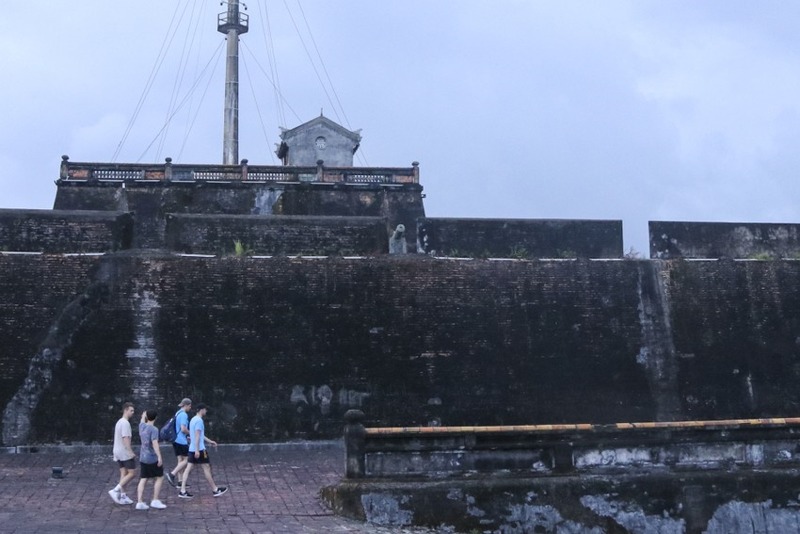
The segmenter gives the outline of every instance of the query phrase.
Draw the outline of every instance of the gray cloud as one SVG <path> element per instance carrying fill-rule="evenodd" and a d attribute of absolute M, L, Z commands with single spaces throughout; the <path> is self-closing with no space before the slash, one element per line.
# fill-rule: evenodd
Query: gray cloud
<path fill-rule="evenodd" d="M 369 165 L 407 165 L 419 159 L 429 216 L 623 219 L 627 246 L 647 252 L 646 222 L 651 219 L 722 220 L 792 222 L 800 219 L 796 205 L 800 112 L 796 99 L 800 83 L 800 39 L 792 25 L 800 8 L 786 3 L 668 2 L 543 3 L 518 0 L 480 1 L 328 2 L 303 0 L 302 7 L 347 117 L 339 116 L 320 85 L 294 28 L 305 24 L 296 2 L 290 2 L 294 24 L 282 3 L 248 2 L 252 31 L 243 37 L 240 155 L 255 163 L 276 163 L 271 153 L 280 126 L 292 127 L 317 115 L 321 107 L 327 116 L 363 132 L 363 155 Z M 119 160 L 151 161 L 169 156 L 188 163 L 221 161 L 222 59 L 209 82 L 204 79 L 170 125 L 167 138 L 145 151 L 163 125 L 176 80 L 182 79 L 181 96 L 195 80 L 196 72 L 213 57 L 223 38 L 215 29 L 218 1 L 160 1 L 55 3 L 37 0 L 7 5 L 0 23 L 0 67 L 5 77 L 0 92 L 0 206 L 50 208 L 62 152 L 79 161 L 107 161 L 113 156 L 158 57 L 171 19 L 181 23 Z M 267 7 L 282 92 L 290 107 L 278 112 L 274 91 L 260 69 L 270 69 L 261 22 Z M 190 50 L 183 75 L 180 67 L 181 50 Z M 302 34 L 312 54 L 314 44 Z"/>

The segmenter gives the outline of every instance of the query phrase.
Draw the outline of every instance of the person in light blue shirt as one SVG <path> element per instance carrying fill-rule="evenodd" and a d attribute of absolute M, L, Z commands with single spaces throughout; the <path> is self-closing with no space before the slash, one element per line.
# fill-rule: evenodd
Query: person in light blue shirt
<path fill-rule="evenodd" d="M 176 466 L 172 471 L 167 473 L 166 477 L 169 483 L 174 487 L 182 485 L 182 479 L 181 475 L 188 464 L 189 448 L 189 420 L 188 413 L 192 407 L 192 402 L 190 398 L 185 398 L 180 402 L 178 411 L 175 415 L 176 437 L 173 443 L 173 448 L 178 461 Z"/>
<path fill-rule="evenodd" d="M 212 476 L 210 462 L 206 447 L 206 443 L 217 447 L 217 442 L 205 436 L 205 429 L 204 418 L 207 413 L 207 406 L 201 403 L 197 405 L 197 413 L 191 420 L 189 424 L 189 453 L 188 464 L 184 473 L 183 480 L 179 497 L 187 499 L 194 497 L 186 491 L 186 483 L 189 475 L 194 465 L 198 464 L 202 466 L 206 480 L 207 480 L 212 490 L 212 495 L 216 497 L 220 496 L 227 492 L 228 487 L 221 487 L 216 485 Z"/>

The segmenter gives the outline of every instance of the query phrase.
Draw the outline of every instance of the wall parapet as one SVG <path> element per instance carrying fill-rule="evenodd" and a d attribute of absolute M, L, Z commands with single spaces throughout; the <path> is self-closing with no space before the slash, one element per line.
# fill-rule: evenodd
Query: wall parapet
<path fill-rule="evenodd" d="M 431 255 L 455 257 L 460 256 L 530 259 L 539 258 L 623 258 L 622 222 L 617 220 L 522 219 L 425 218 L 417 220 L 417 250 Z"/>
<path fill-rule="evenodd" d="M 800 465 L 800 457 L 794 445 L 800 432 L 800 418 L 746 419 L 602 424 L 576 424 L 489 426 L 364 428 L 361 411 L 352 410 L 345 416 L 346 478 L 369 478 L 444 477 L 506 472 L 535 476 L 569 475 L 584 472 L 628 472 L 643 468 L 676 471 L 719 469 L 733 467 L 768 468 Z"/>
<path fill-rule="evenodd" d="M 82 162 L 70 162 L 67 155 L 62 156 L 59 181 L 108 181 L 113 182 L 142 181 L 223 182 L 229 181 L 278 183 L 285 182 L 338 183 L 361 184 L 419 184 L 419 162 L 413 162 L 411 167 L 325 167 L 322 160 L 318 161 L 316 166 L 280 166 L 250 165 L 246 159 L 242 160 L 240 165 L 190 164 L 173 164 L 171 158 L 166 158 L 165 164 L 145 164 Z"/>
<path fill-rule="evenodd" d="M 649 221 L 650 257 L 660 259 L 675 259 L 679 258 L 696 259 L 712 258 L 757 259 L 800 258 L 800 224 L 762 223 L 654 221 Z"/>
<path fill-rule="evenodd" d="M 131 214 L 118 211 L 35 210 L 0 209 L 0 251 L 60 253 L 103 253 L 131 248 L 133 221 Z"/>

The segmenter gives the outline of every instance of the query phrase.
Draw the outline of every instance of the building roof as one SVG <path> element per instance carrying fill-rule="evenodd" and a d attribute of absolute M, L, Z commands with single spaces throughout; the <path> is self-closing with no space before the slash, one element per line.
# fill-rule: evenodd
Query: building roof
<path fill-rule="evenodd" d="M 282 129 L 280 136 L 282 140 L 293 136 L 302 131 L 318 125 L 323 125 L 340 134 L 353 140 L 357 145 L 361 140 L 360 130 L 352 131 L 347 129 L 335 122 L 322 115 L 291 129 Z"/>

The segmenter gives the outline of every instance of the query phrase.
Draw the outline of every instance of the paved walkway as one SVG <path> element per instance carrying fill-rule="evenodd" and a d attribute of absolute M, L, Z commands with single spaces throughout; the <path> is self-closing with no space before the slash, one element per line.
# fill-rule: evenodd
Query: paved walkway
<path fill-rule="evenodd" d="M 118 469 L 112 461 L 110 448 L 87 447 L 78 449 L 46 447 L 37 452 L 0 454 L 0 531 L 11 533 L 72 532 L 91 533 L 130 532 L 138 534 L 192 532 L 269 533 L 357 533 L 428 532 L 422 529 L 395 529 L 364 524 L 333 515 L 318 498 L 319 488 L 339 481 L 343 473 L 343 451 L 340 443 L 306 443 L 251 447 L 223 446 L 210 450 L 215 481 L 230 488 L 227 494 L 217 498 L 212 496 L 200 469 L 193 470 L 189 480 L 194 500 L 178 499 L 176 490 L 165 481 L 161 496 L 168 508 L 161 510 L 136 511 L 133 505 L 123 506 L 114 503 L 106 492 L 118 482 Z M 138 476 L 125 488 L 129 496 L 135 500 Z M 64 479 L 51 478 L 52 466 L 63 466 Z M 164 449 L 168 469 L 175 466 L 175 459 L 170 449 Z M 144 494 L 148 503 L 153 488 L 150 484 Z"/>

